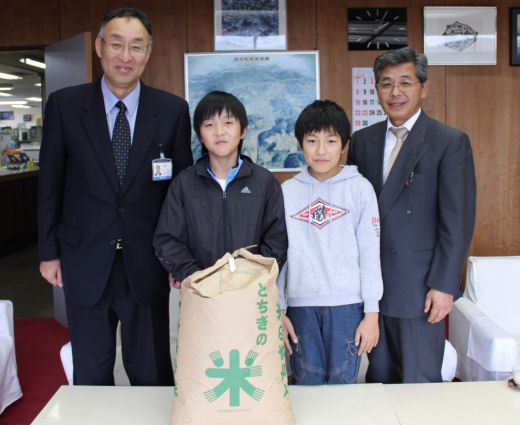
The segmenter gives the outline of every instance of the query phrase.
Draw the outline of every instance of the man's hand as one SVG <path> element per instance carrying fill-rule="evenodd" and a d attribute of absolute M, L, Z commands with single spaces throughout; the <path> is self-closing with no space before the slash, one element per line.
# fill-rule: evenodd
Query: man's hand
<path fill-rule="evenodd" d="M 358 348 L 358 357 L 366 353 L 370 353 L 377 344 L 379 339 L 379 330 L 378 317 L 379 313 L 375 312 L 370 313 L 366 313 L 363 319 L 358 326 L 355 335 L 355 344 Z"/>
<path fill-rule="evenodd" d="M 39 268 L 41 274 L 44 279 L 54 286 L 63 287 L 61 271 L 60 260 L 56 258 L 56 260 L 45 261 L 41 261 Z"/>
<path fill-rule="evenodd" d="M 284 343 L 285 347 L 289 353 L 289 355 L 293 355 L 293 351 L 289 340 L 289 336 L 294 344 L 298 344 L 298 340 L 293 327 L 292 323 L 289 318 L 285 314 L 285 312 L 282 312 L 282 321 L 284 337 Z"/>
<path fill-rule="evenodd" d="M 180 289 L 182 283 L 176 280 L 169 274 L 168 277 L 169 283 L 172 288 Z"/>
<path fill-rule="evenodd" d="M 425 305 L 424 312 L 426 313 L 430 312 L 430 315 L 427 322 L 433 323 L 437 323 L 444 319 L 450 312 L 452 308 L 453 304 L 453 295 L 431 288 L 428 292 L 425 299 Z"/>

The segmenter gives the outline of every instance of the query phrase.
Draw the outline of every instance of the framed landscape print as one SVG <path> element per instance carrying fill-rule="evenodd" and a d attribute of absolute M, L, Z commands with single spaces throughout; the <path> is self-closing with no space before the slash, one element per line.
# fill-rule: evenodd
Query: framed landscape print
<path fill-rule="evenodd" d="M 287 49 L 286 22 L 286 0 L 214 0 L 214 27 L 215 51 L 248 50 L 283 50 Z"/>
<path fill-rule="evenodd" d="M 424 7 L 424 51 L 430 65 L 496 65 L 496 20 L 497 12 L 496 7 Z"/>
<path fill-rule="evenodd" d="M 232 93 L 244 104 L 248 117 L 248 128 L 244 141 L 242 152 L 256 163 L 273 171 L 287 171 L 301 168 L 305 164 L 294 134 L 294 124 L 301 110 L 319 97 L 319 57 L 317 51 L 293 51 L 289 52 L 254 52 L 185 54 L 185 93 L 192 117 L 196 106 L 202 97 L 209 92 L 216 90 Z M 201 145 L 193 131 L 192 150 L 195 160 L 201 156 Z"/>

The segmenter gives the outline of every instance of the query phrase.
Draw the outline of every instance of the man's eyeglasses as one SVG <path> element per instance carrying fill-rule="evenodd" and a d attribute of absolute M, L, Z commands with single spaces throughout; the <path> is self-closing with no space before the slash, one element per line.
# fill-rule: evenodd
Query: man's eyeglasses
<path fill-rule="evenodd" d="M 106 46 L 107 46 L 111 53 L 118 54 L 122 53 L 125 47 L 124 43 L 117 41 L 105 41 L 102 37 L 101 39 Z M 149 46 L 142 45 L 136 44 L 129 44 L 128 46 L 130 54 L 134 56 L 141 56 L 145 54 Z"/>
<path fill-rule="evenodd" d="M 381 92 L 386 93 L 393 92 L 395 86 L 396 88 L 397 86 L 397 90 L 401 92 L 408 92 L 412 90 L 415 85 L 419 83 L 420 82 L 404 81 L 397 83 L 390 82 L 386 81 L 388 82 L 380 82 L 376 84 L 378 88 Z"/>

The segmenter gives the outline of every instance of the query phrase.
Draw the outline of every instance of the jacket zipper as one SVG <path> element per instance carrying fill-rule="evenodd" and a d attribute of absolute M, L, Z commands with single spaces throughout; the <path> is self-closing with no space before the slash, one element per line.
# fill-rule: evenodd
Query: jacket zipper
<path fill-rule="evenodd" d="M 226 205 L 226 199 L 227 197 L 226 190 L 223 190 L 222 194 L 223 210 L 223 229 L 226 229 L 227 222 Z M 229 251 L 228 250 L 228 243 L 227 238 L 225 230 L 223 233 L 224 251 L 225 252 Z"/>

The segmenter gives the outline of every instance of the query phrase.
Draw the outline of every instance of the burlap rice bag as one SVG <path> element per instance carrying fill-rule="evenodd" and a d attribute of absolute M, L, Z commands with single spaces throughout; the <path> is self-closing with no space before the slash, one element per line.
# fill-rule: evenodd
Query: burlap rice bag
<path fill-rule="evenodd" d="M 250 425 L 261 424 L 292 425 L 296 424 L 288 393 L 279 297 L 276 282 L 278 267 L 275 260 L 252 254 L 243 248 L 230 255 L 226 254 L 210 268 L 194 273 L 183 281 L 181 289 L 178 341 L 175 368 L 176 384 L 171 425 Z"/>

